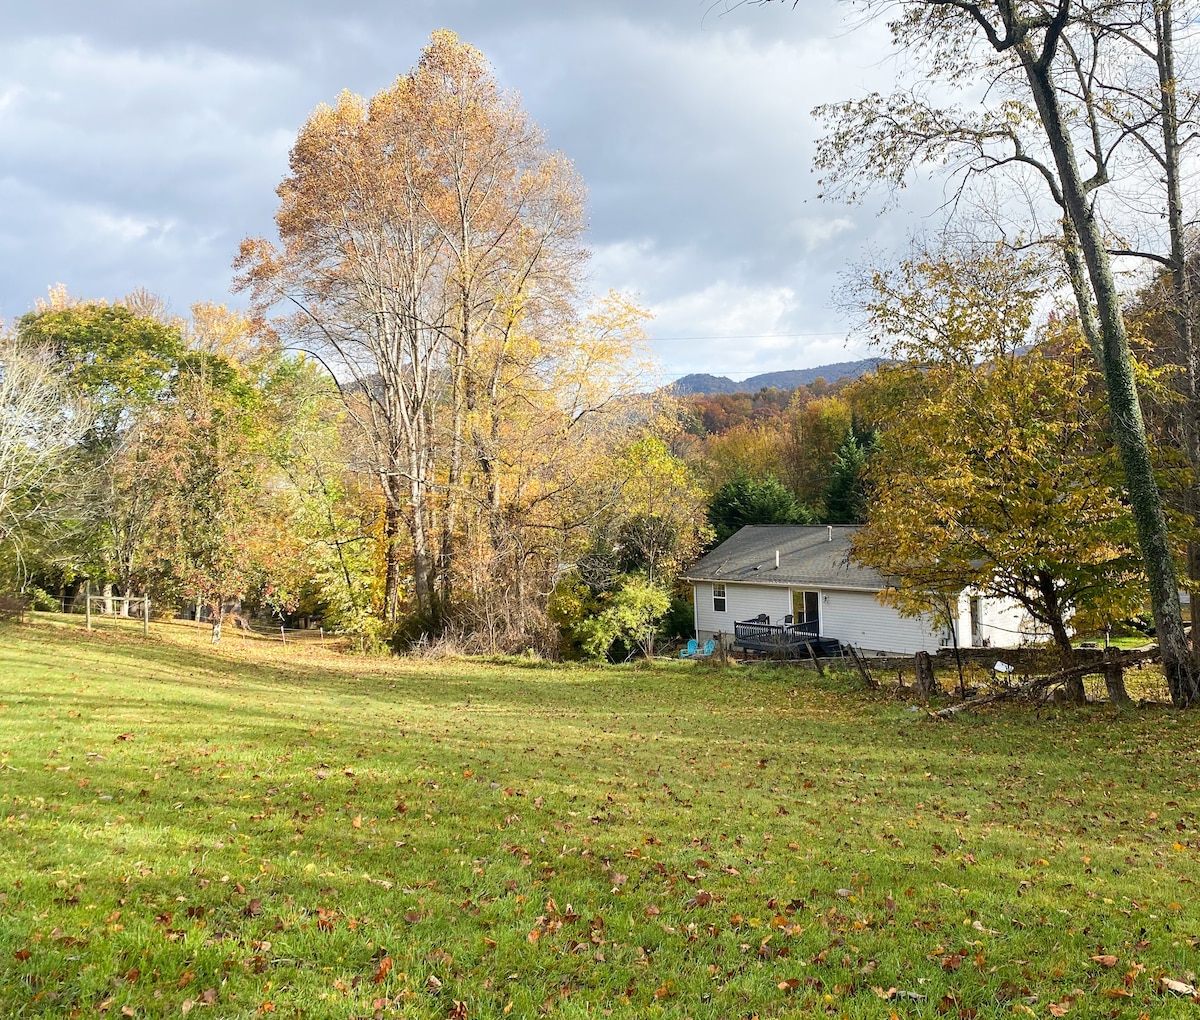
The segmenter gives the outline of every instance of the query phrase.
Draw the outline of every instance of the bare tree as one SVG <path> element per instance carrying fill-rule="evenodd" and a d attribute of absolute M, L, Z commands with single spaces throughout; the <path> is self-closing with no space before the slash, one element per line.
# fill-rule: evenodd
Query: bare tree
<path fill-rule="evenodd" d="M 43 536 L 61 525 L 63 498 L 72 490 L 68 465 L 71 451 L 91 422 L 54 368 L 56 353 L 48 348 L 26 345 L 10 335 L 0 336 L 0 554 L 12 555 L 19 570 L 23 564 L 25 546 L 37 536 Z"/>

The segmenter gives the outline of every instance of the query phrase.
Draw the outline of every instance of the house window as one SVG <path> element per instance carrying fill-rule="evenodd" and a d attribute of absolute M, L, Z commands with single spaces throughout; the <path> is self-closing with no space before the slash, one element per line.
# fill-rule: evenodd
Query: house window
<path fill-rule="evenodd" d="M 716 612 L 726 612 L 726 587 L 725 583 L 713 583 L 713 610 Z"/>
<path fill-rule="evenodd" d="M 793 623 L 798 624 L 819 624 L 819 613 L 820 593 L 816 591 L 792 591 Z"/>

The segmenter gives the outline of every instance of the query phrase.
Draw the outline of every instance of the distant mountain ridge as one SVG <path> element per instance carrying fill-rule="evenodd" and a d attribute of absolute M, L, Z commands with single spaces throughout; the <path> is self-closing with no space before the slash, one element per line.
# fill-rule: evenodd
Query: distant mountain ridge
<path fill-rule="evenodd" d="M 843 378 L 855 379 L 878 367 L 885 359 L 879 358 L 868 358 L 863 360 L 835 363 L 811 368 L 764 373 L 736 382 L 727 377 L 701 373 L 691 374 L 682 377 L 670 385 L 675 395 L 710 395 L 758 392 L 765 387 L 786 390 L 810 384 L 818 378 L 822 378 L 831 383 Z"/>

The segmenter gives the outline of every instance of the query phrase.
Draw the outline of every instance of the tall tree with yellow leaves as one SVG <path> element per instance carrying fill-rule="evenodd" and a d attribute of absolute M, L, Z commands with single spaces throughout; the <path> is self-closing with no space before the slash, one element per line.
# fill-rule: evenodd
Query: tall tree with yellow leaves
<path fill-rule="evenodd" d="M 513 96 L 501 92 L 483 55 L 445 30 L 435 32 L 415 68 L 369 100 L 343 93 L 334 106 L 320 106 L 303 127 L 291 155 L 291 173 L 279 189 L 281 204 L 276 218 L 282 246 L 258 238 L 244 241 L 236 265 L 259 306 L 291 305 L 280 331 L 325 361 L 342 386 L 348 409 L 364 433 L 385 499 L 389 550 L 385 605 L 390 620 L 399 614 L 405 568 L 400 530 L 409 532 L 412 607 L 436 628 L 449 602 L 467 459 L 486 472 L 483 444 L 471 433 L 482 406 L 493 400 L 507 350 L 516 332 L 551 326 L 568 313 L 582 261 L 583 188 L 567 159 L 552 152 Z"/>

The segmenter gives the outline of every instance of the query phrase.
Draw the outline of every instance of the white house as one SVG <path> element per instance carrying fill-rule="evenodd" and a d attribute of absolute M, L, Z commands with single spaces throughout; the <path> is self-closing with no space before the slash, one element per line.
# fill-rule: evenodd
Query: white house
<path fill-rule="evenodd" d="M 718 637 L 733 645 L 736 624 L 754 621 L 769 626 L 771 635 L 794 641 L 833 639 L 868 653 L 910 654 L 923 650 L 933 653 L 955 642 L 945 622 L 928 617 L 910 618 L 881 603 L 878 596 L 888 585 L 882 574 L 851 561 L 849 551 L 854 527 L 758 525 L 745 527 L 702 558 L 684 576 L 693 586 L 696 636 L 701 640 Z M 1014 647 L 1034 636 L 1028 616 L 1017 604 L 965 592 L 959 598 L 954 620 L 959 647 Z M 754 632 L 754 623 L 738 630 L 743 637 Z"/>

